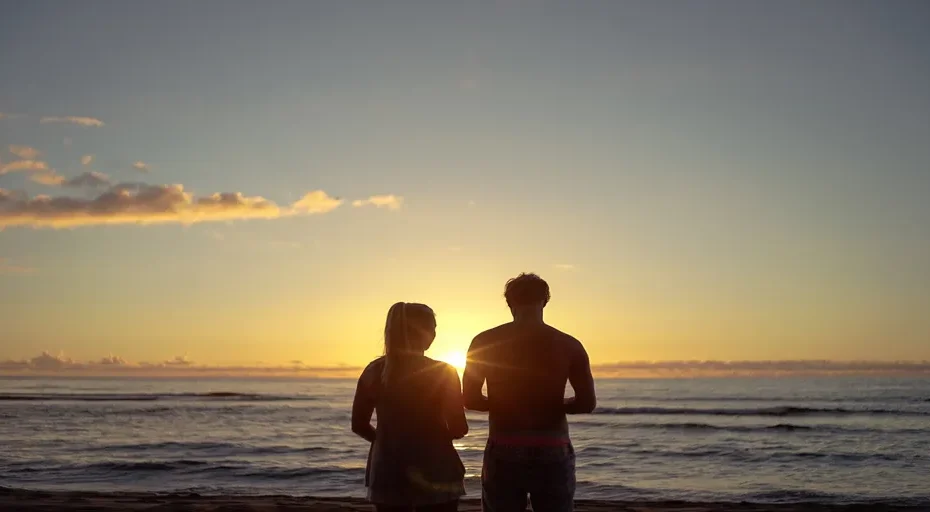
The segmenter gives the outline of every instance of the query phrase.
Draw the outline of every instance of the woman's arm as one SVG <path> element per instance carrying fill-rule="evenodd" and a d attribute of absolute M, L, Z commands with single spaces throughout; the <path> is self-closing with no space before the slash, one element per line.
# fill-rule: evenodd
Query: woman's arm
<path fill-rule="evenodd" d="M 449 366 L 446 370 L 448 375 L 445 387 L 445 395 L 443 398 L 444 414 L 449 432 L 453 439 L 462 439 L 468 432 L 468 428 L 461 388 L 461 384 L 457 372 L 453 367 Z"/>
<path fill-rule="evenodd" d="M 375 400 L 367 384 L 368 378 L 367 368 L 360 377 L 357 386 L 352 408 L 352 415 L 351 426 L 353 432 L 369 442 L 374 443 L 376 436 L 376 430 L 371 424 L 371 419 L 375 406 Z"/>

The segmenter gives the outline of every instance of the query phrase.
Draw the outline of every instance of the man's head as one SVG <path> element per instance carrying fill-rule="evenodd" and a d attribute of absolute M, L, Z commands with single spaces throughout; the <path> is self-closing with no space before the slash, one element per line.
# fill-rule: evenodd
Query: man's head
<path fill-rule="evenodd" d="M 543 309 L 550 299 L 549 287 L 545 280 L 533 273 L 521 273 L 520 275 L 507 281 L 504 296 L 509 307 L 514 315 L 536 312 L 541 315 Z"/>

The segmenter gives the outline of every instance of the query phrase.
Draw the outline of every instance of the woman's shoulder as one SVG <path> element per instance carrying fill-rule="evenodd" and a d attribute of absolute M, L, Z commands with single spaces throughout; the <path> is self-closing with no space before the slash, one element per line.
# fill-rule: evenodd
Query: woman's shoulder
<path fill-rule="evenodd" d="M 370 362 L 363 370 L 360 376 L 359 380 L 369 382 L 374 376 L 378 376 L 380 379 L 384 364 L 385 358 L 386 357 L 382 356 Z"/>
<path fill-rule="evenodd" d="M 364 374 L 376 371 L 380 372 L 384 365 L 386 357 L 382 356 L 377 358 L 372 361 L 364 368 L 363 373 Z"/>
<path fill-rule="evenodd" d="M 446 362 L 437 360 L 424 356 L 424 359 L 429 367 L 439 373 L 445 374 L 456 374 L 457 376 L 457 371 L 454 366 Z"/>

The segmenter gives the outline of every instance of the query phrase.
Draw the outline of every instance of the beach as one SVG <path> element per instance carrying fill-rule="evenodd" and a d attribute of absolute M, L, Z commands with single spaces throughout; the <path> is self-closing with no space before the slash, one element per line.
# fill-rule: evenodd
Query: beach
<path fill-rule="evenodd" d="M 127 493 L 60 492 L 28 491 L 0 488 L 0 511 L 41 512 L 141 511 L 230 512 L 238 511 L 257 512 L 273 511 L 304 512 L 368 511 L 373 509 L 365 500 L 355 498 L 327 498 L 276 496 L 203 496 L 195 494 Z M 889 505 L 873 505 L 777 504 L 662 502 L 627 502 L 603 500 L 577 500 L 575 510 L 579 512 L 619 511 L 632 512 L 714 512 L 721 511 L 754 512 L 770 511 L 775 512 L 862 512 L 919 511 L 927 508 Z M 477 512 L 481 509 L 479 500 L 464 500 L 458 509 L 463 512 Z"/>

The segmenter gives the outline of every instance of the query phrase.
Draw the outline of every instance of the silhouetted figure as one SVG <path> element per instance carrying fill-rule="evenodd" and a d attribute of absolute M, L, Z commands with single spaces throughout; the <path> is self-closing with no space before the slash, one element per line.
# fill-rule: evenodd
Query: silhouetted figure
<path fill-rule="evenodd" d="M 482 473 L 482 505 L 485 512 L 525 511 L 529 494 L 535 512 L 572 511 L 575 486 L 575 453 L 570 441 L 566 414 L 591 413 L 596 405 L 594 384 L 587 353 L 577 339 L 546 324 L 543 320 L 543 310 L 550 298 L 548 284 L 535 274 L 522 274 L 506 283 L 505 297 L 513 315 L 514 321 L 479 334 L 471 344 L 463 380 L 465 405 L 469 409 L 489 412 L 490 429 Z M 571 382 L 576 397 L 565 399 L 566 382 Z M 487 397 L 483 396 L 482 388 L 487 381 Z"/>
<path fill-rule="evenodd" d="M 457 510 L 458 499 L 464 494 L 464 467 L 451 441 L 464 437 L 468 431 L 458 374 L 452 366 L 423 356 L 436 336 L 436 324 L 434 312 L 426 304 L 396 303 L 389 309 L 385 329 L 385 356 L 378 358 L 366 367 L 359 379 L 352 410 L 352 431 L 372 443 L 366 470 L 368 497 L 378 512 L 393 511 L 443 512 Z M 371 425 L 372 412 L 377 410 L 377 429 Z"/>

